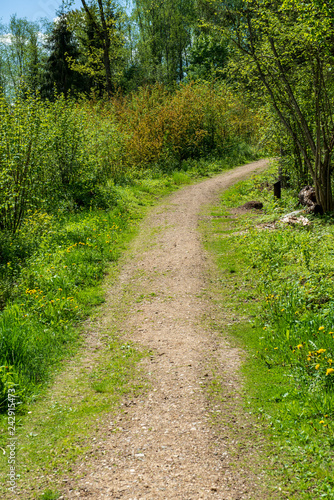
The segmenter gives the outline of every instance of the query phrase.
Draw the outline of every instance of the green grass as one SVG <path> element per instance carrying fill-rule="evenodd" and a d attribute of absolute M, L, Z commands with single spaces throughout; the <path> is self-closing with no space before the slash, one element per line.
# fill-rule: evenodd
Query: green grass
<path fill-rule="evenodd" d="M 145 206 L 152 204 L 156 198 L 203 175 L 209 175 L 223 168 L 225 164 L 201 161 L 188 166 L 188 172 L 176 171 L 163 175 L 157 171 L 146 172 L 145 177 L 134 180 L 130 185 L 110 186 L 116 206 L 110 210 L 93 209 L 69 212 L 62 208 L 54 216 L 40 211 L 30 212 L 18 234 L 10 236 L 4 232 L 0 234 L 1 245 L 0 280 L 3 292 L 0 301 L 4 305 L 0 317 L 0 410 L 6 410 L 6 396 L 9 387 L 15 386 L 17 395 L 24 404 L 48 378 L 50 367 L 58 363 L 65 349 L 71 348 L 78 337 L 77 324 L 90 314 L 92 308 L 105 300 L 100 287 L 108 263 L 117 261 L 139 217 L 143 215 Z"/>
<path fill-rule="evenodd" d="M 256 414 L 265 423 L 274 446 L 274 475 L 281 487 L 284 498 L 295 499 L 334 498 L 334 487 L 332 458 L 334 443 L 334 373 L 331 369 L 334 365 L 334 268 L 332 259 L 334 248 L 334 220 L 328 217 L 309 218 L 312 223 L 310 227 L 288 226 L 279 221 L 282 215 L 298 209 L 294 192 L 283 191 L 283 199 L 275 202 L 270 186 L 275 177 L 275 170 L 237 185 L 223 194 L 221 206 L 215 208 L 211 225 L 206 231 L 207 246 L 216 256 L 219 272 L 218 282 L 230 319 L 228 328 L 222 329 L 222 335 L 230 334 L 247 352 L 247 360 L 243 366 L 245 410 Z M 240 214 L 236 217 L 229 215 L 229 209 L 254 199 L 264 202 L 264 213 Z"/>
<path fill-rule="evenodd" d="M 48 489 L 38 498 L 41 500 L 56 500 L 61 496 L 59 492 Z"/>
<path fill-rule="evenodd" d="M 3 254 L 0 276 L 0 281 L 7 284 L 7 295 L 3 297 L 3 309 L 0 315 L 0 334 L 1 350 L 0 387 L 2 394 L 2 411 L 6 411 L 8 389 L 13 388 L 21 403 L 16 408 L 16 434 L 20 443 L 18 453 L 19 490 L 25 499 L 50 498 L 58 493 L 54 489 L 84 453 L 91 453 L 91 433 L 94 426 L 98 429 L 106 414 L 121 413 L 120 403 L 124 396 L 137 397 L 146 387 L 145 377 L 135 368 L 137 364 L 147 353 L 119 339 L 112 325 L 102 336 L 105 340 L 98 358 L 89 372 L 80 365 L 82 340 L 81 335 L 83 321 L 89 316 L 93 319 L 103 311 L 105 294 L 102 284 L 107 271 L 111 277 L 117 268 L 116 263 L 136 233 L 137 222 L 145 213 L 146 207 L 155 203 L 158 198 L 182 185 L 213 174 L 228 167 L 224 162 L 200 161 L 187 166 L 187 173 L 177 172 L 165 176 L 158 171 L 151 171 L 127 185 L 111 186 L 117 206 L 108 210 L 96 209 L 74 211 L 60 210 L 53 216 L 39 211 L 30 213 L 21 230 L 14 238 L 1 233 Z M 7 416 L 5 412 L 0 419 L 0 447 L 5 449 L 8 441 Z M 5 455 L 0 455 L 1 486 L 5 496 L 8 467 Z M 77 374 L 72 378 L 62 378 L 63 372 L 68 374 L 66 367 L 72 359 Z M 114 317 L 127 308 L 125 302 L 122 307 L 119 302 L 114 312 Z"/>

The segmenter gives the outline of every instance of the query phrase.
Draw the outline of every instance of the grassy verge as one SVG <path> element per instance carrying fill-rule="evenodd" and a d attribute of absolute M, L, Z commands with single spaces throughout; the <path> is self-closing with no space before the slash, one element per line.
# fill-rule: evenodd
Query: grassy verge
<path fill-rule="evenodd" d="M 206 230 L 207 245 L 216 257 L 219 270 L 218 284 L 220 284 L 224 307 L 230 319 L 222 334 L 228 333 L 248 354 L 242 369 L 244 377 L 244 396 L 246 411 L 254 413 L 263 421 L 273 445 L 272 458 L 267 466 L 280 484 L 282 498 L 294 499 L 334 498 L 333 466 L 331 459 L 334 443 L 333 427 L 334 413 L 334 300 L 333 236 L 334 227 L 332 218 L 307 216 L 311 225 L 290 225 L 280 221 L 283 215 L 298 209 L 295 194 L 285 189 L 282 200 L 274 201 L 271 185 L 275 178 L 271 171 L 237 185 L 222 195 L 222 204 L 214 209 L 210 223 Z M 264 212 L 249 214 L 233 208 L 255 199 L 264 202 Z"/>
<path fill-rule="evenodd" d="M 99 422 L 118 408 L 123 395 L 134 396 L 145 389 L 145 380 L 136 368 L 137 362 L 147 354 L 118 338 L 114 325 L 98 333 L 103 342 L 97 358 L 89 367 L 82 364 L 80 347 L 85 338 L 81 336 L 83 320 L 101 314 L 104 300 L 103 281 L 106 272 L 113 272 L 113 266 L 135 233 L 136 222 L 145 212 L 145 207 L 154 203 L 158 197 L 204 176 L 211 175 L 234 164 L 242 163 L 248 159 L 242 152 L 233 159 L 184 165 L 183 170 L 163 175 L 157 171 L 132 181 L 130 185 L 113 187 L 112 194 L 116 200 L 114 208 L 109 210 L 93 209 L 69 213 L 60 210 L 54 217 L 41 212 L 31 213 L 17 237 L 1 242 L 8 258 L 2 270 L 2 282 L 7 285 L 8 295 L 0 320 L 2 354 L 1 383 L 3 415 L 0 420 L 0 447 L 5 451 L 13 427 L 15 436 L 19 441 L 19 447 L 15 450 L 17 483 L 24 498 L 58 498 L 56 491 L 48 488 L 70 474 L 74 462 L 81 459 L 84 452 L 92 453 L 91 431 L 95 428 L 98 436 Z M 8 488 L 8 455 L 1 455 L 0 466 L 4 498 L 11 498 Z M 117 297 L 117 306 L 114 312 L 115 322 L 121 311 L 122 299 Z M 8 403 L 14 412 L 9 426 Z M 64 370 L 64 363 L 72 363 L 74 368 Z M 8 392 L 17 397 L 8 399 Z M 70 375 L 63 378 L 63 372 Z"/>

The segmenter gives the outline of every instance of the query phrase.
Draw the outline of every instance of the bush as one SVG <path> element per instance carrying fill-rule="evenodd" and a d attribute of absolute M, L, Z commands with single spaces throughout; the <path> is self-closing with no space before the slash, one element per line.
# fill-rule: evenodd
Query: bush
<path fill-rule="evenodd" d="M 0 206 L 0 228 L 15 233 L 20 226 L 27 210 L 43 206 L 48 196 L 48 189 L 51 183 L 51 174 L 47 159 L 49 136 L 48 121 L 45 107 L 37 98 L 28 96 L 26 100 L 18 98 L 10 105 L 2 95 L 0 99 L 0 189 L 1 193 Z"/>
<path fill-rule="evenodd" d="M 232 94 L 224 84 L 215 84 L 204 82 L 181 85 L 172 95 L 163 86 L 159 85 L 143 88 L 127 97 L 113 101 L 120 129 L 123 133 L 125 161 L 128 165 L 146 168 L 150 165 L 158 163 L 166 169 L 173 163 L 181 167 L 182 161 L 191 158 L 197 158 L 210 154 L 220 155 L 225 154 L 234 149 L 241 142 L 249 142 L 256 137 L 258 127 L 255 115 Z"/>

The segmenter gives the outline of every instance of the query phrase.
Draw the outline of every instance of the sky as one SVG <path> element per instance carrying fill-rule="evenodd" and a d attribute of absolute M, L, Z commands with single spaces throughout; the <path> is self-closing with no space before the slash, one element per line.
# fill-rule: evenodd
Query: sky
<path fill-rule="evenodd" d="M 30 21 L 35 21 L 41 18 L 46 18 L 50 20 L 54 19 L 56 16 L 56 12 L 62 3 L 61 0 L 0 0 L 0 22 L 3 24 L 8 24 L 11 16 L 16 13 L 19 18 L 26 18 Z M 73 7 L 76 8 L 81 7 L 82 5 L 80 0 L 73 0 Z"/>

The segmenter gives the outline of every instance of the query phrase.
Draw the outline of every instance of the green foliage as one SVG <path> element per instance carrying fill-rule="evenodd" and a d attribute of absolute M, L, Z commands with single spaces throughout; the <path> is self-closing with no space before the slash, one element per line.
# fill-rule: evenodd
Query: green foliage
<path fill-rule="evenodd" d="M 57 491 L 52 490 L 48 489 L 38 498 L 41 500 L 56 500 L 60 497 L 60 493 Z"/>
<path fill-rule="evenodd" d="M 41 23 L 37 22 L 31 22 L 24 18 L 19 18 L 15 15 L 12 15 L 8 26 L 0 26 L 0 56 L 1 80 L 0 85 L 5 93 L 12 96 L 13 93 L 21 91 L 22 89 L 34 91 L 38 90 L 41 84 L 43 71 L 43 65 L 45 58 L 45 52 L 39 35 L 42 29 Z"/>
<path fill-rule="evenodd" d="M 0 367 L 0 391 L 1 405 L 8 408 L 8 397 L 11 392 L 15 390 L 15 398 L 19 398 L 16 400 L 16 404 L 20 404 L 23 402 L 19 400 L 24 397 L 24 390 L 17 390 L 16 387 L 18 384 L 18 379 L 17 375 L 13 366 L 4 365 Z"/>
<path fill-rule="evenodd" d="M 187 56 L 187 51 L 191 43 L 192 28 L 195 21 L 195 5 L 193 0 L 182 1 L 178 0 L 136 0 L 134 14 L 139 27 L 138 57 L 141 65 L 144 69 L 145 77 L 146 82 L 154 83 L 157 82 L 171 85 L 183 79 L 184 73 L 185 60 Z"/>
<path fill-rule="evenodd" d="M 72 209 L 79 206 L 109 206 L 115 203 L 111 185 L 107 192 L 104 186 L 109 182 L 117 182 L 135 177 L 137 171 L 154 165 L 165 170 L 181 166 L 183 160 L 200 157 L 209 153 L 217 156 L 233 152 L 240 142 L 248 142 L 256 127 L 254 116 L 225 86 L 205 83 L 183 85 L 173 94 L 159 86 L 140 90 L 126 99 L 114 99 L 108 107 L 92 103 L 76 103 L 60 95 L 52 102 L 42 101 L 39 97 L 27 94 L 23 97 L 17 97 L 13 103 L 8 103 L 4 96 L 0 97 L 0 186 L 1 190 L 0 207 L 0 229 L 14 233 L 18 231 L 29 210 L 53 211 L 60 205 Z"/>
<path fill-rule="evenodd" d="M 333 126 L 333 77 L 331 69 L 334 64 L 332 47 L 333 33 L 333 8 L 327 4 L 320 3 L 316 0 L 307 2 L 286 1 L 282 2 L 268 2 L 264 0 L 247 0 L 243 2 L 227 2 L 222 5 L 222 17 L 229 30 L 230 36 L 238 50 L 235 57 L 230 60 L 231 76 L 239 82 L 249 95 L 268 106 L 276 115 L 284 132 L 289 137 L 290 147 L 297 157 L 297 166 L 303 162 L 314 183 L 318 202 L 327 213 L 333 210 L 333 203 L 331 177 L 331 157 L 334 145 Z M 218 8 L 221 3 L 217 2 Z"/>
<path fill-rule="evenodd" d="M 160 85 L 144 88 L 124 99 L 115 100 L 116 109 L 119 126 L 125 137 L 125 161 L 130 165 L 142 168 L 146 168 L 151 165 L 158 164 L 164 169 L 181 166 L 182 161 L 191 158 L 197 158 L 209 154 L 218 156 L 232 152 L 242 142 L 251 142 L 250 137 L 255 143 L 257 126 L 256 115 L 242 104 L 236 96 L 232 94 L 224 84 L 213 84 L 205 82 L 198 82 L 182 85 L 173 93 L 168 92 L 166 88 Z"/>
<path fill-rule="evenodd" d="M 160 86 L 140 90 L 127 99 L 114 98 L 108 103 L 76 101 L 55 95 L 54 101 L 44 101 L 37 95 L 21 94 L 10 104 L 3 95 L 0 99 L 0 250 L 0 365 L 7 366 L 0 391 L 5 391 L 9 382 L 13 381 L 18 394 L 26 401 L 34 390 L 48 378 L 51 366 L 56 364 L 64 352 L 77 338 L 77 330 L 72 326 L 85 317 L 92 307 L 104 300 L 96 284 L 101 282 L 107 263 L 117 259 L 123 235 L 130 223 L 131 215 L 154 194 L 191 181 L 193 177 L 216 171 L 254 154 L 249 145 L 245 146 L 254 123 L 253 115 L 225 87 L 199 83 L 183 85 L 173 94 Z M 218 164 L 200 159 L 209 152 L 218 155 L 228 153 L 229 158 Z"/>
<path fill-rule="evenodd" d="M 65 97 L 68 97 L 69 93 L 76 94 L 84 91 L 89 92 L 89 82 L 78 72 L 71 68 L 69 61 L 77 61 L 79 57 L 79 50 L 78 45 L 74 39 L 74 34 L 69 28 L 69 23 L 65 12 L 58 12 L 57 19 L 54 21 L 51 33 L 47 37 L 46 47 L 49 54 L 45 66 L 43 77 L 44 81 L 41 89 L 41 93 L 44 98 L 53 99 L 58 95 L 63 93 Z"/>
<path fill-rule="evenodd" d="M 76 37 L 79 42 L 80 58 L 73 57 L 69 54 L 67 59 L 72 69 L 89 78 L 91 83 L 91 86 L 101 94 L 105 91 L 109 97 L 114 93 L 117 88 L 124 66 L 123 56 L 124 52 L 125 36 L 123 32 L 123 25 L 127 18 L 126 14 L 114 0 L 92 1 L 88 3 L 84 0 L 82 0 L 82 10 L 70 12 L 68 16 L 69 24 L 72 30 L 76 33 Z"/>
<path fill-rule="evenodd" d="M 207 79 L 210 80 L 217 78 L 223 78 L 225 69 L 225 72 L 228 58 L 228 42 L 222 38 L 220 34 L 214 33 L 209 33 L 201 32 L 195 39 L 193 44 L 189 52 L 189 64 L 187 68 L 187 80 Z"/>
<path fill-rule="evenodd" d="M 121 170 L 121 155 L 122 141 L 110 117 L 94 114 L 93 108 L 75 103 L 60 96 L 53 102 L 44 102 L 38 97 L 27 95 L 23 98 L 19 97 L 11 104 L 7 102 L 4 96 L 0 97 L 0 225 L 1 229 L 15 233 L 20 227 L 29 210 L 54 210 L 61 204 L 71 207 L 90 205 L 94 197 L 101 189 L 99 185 L 112 177 L 116 179 Z"/>
<path fill-rule="evenodd" d="M 104 300 L 93 288 L 103 277 L 106 263 L 116 259 L 118 255 L 118 242 L 124 239 L 122 235 L 129 222 L 129 214 L 116 212 L 103 212 L 99 210 L 87 212 L 84 216 L 75 215 L 65 221 L 59 216 L 49 221 L 50 231 L 42 233 L 39 239 L 38 250 L 32 253 L 21 267 L 10 301 L 0 316 L 0 364 L 11 367 L 11 371 L 5 374 L 13 376 L 18 391 L 29 390 L 46 379 L 50 365 L 55 363 L 68 343 L 78 336 L 71 324 L 85 316 L 92 306 Z M 24 238 L 33 237 L 41 227 L 40 222 L 34 220 L 41 215 L 37 213 L 32 215 L 22 228 Z"/>
<path fill-rule="evenodd" d="M 236 207 L 253 198 L 264 202 L 264 212 L 260 215 L 245 215 L 237 225 L 225 232 L 220 227 L 220 235 L 216 236 L 214 244 L 219 255 L 221 270 L 234 269 L 233 282 L 236 290 L 235 309 L 239 310 L 241 304 L 245 304 L 245 314 L 249 310 L 250 322 L 233 325 L 231 331 L 241 339 L 249 354 L 243 370 L 246 378 L 246 399 L 271 429 L 271 435 L 279 444 L 284 465 L 282 475 L 283 489 L 289 499 L 299 487 L 301 481 L 308 485 L 300 498 L 333 498 L 332 463 L 327 460 L 333 449 L 334 395 L 334 313 L 333 225 L 333 218 L 325 217 L 319 219 L 309 216 L 311 226 L 295 225 L 291 226 L 280 221 L 283 215 L 296 209 L 296 196 L 284 189 L 282 200 L 274 201 L 272 183 L 275 178 L 273 171 L 237 185 L 223 195 L 224 206 Z M 277 457 L 278 469 L 281 460 Z M 230 220 L 224 224 L 232 225 Z"/>
<path fill-rule="evenodd" d="M 0 189 L 1 193 L 0 204 L 0 228 L 16 233 L 27 210 L 43 206 L 50 187 L 50 170 L 47 155 L 47 146 L 49 139 L 48 122 L 44 107 L 37 98 L 31 96 L 26 99 L 18 98 L 10 105 L 3 96 L 0 96 Z"/>

